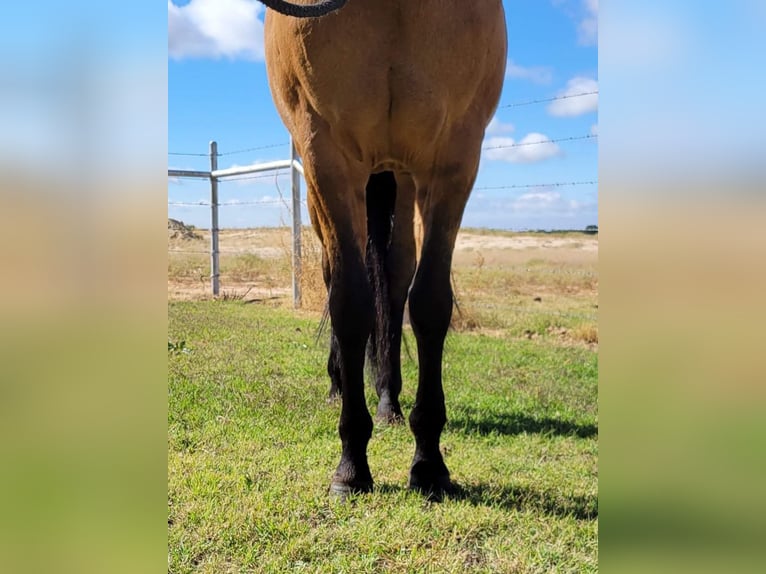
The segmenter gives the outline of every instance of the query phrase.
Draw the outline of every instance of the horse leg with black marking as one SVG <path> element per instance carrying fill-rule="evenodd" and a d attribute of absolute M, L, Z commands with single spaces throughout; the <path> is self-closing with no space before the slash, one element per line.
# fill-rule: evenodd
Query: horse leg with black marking
<path fill-rule="evenodd" d="M 315 135 L 314 161 L 304 167 L 312 219 L 326 254 L 325 272 L 328 286 L 328 305 L 331 324 L 335 359 L 331 375 L 336 374 L 340 384 L 341 410 L 338 427 L 342 447 L 340 461 L 331 480 L 331 492 L 344 497 L 349 492 L 370 491 L 373 485 L 366 452 L 373 426 L 372 419 L 366 405 L 363 375 L 366 344 L 374 322 L 373 295 L 368 279 L 364 256 L 367 235 L 364 190 L 367 175 L 354 170 L 341 154 L 337 153 L 329 142 L 319 146 L 318 140 L 321 136 Z"/>
<path fill-rule="evenodd" d="M 332 272 L 329 304 L 334 336 L 337 340 L 342 404 L 339 425 L 339 433 L 342 445 L 341 459 L 332 479 L 331 490 L 337 494 L 371 490 L 373 483 L 367 460 L 366 449 L 372 430 L 372 419 L 367 409 L 365 398 L 363 375 L 366 342 L 373 325 L 373 298 L 362 256 L 353 243 L 341 240 L 335 265 Z"/>
<path fill-rule="evenodd" d="M 418 386 L 415 403 L 409 419 L 416 443 L 415 453 L 410 472 L 409 488 L 437 497 L 452 488 L 449 471 L 440 452 L 440 436 L 447 419 L 442 379 L 442 363 L 445 339 L 450 323 L 453 305 L 453 294 L 450 281 L 452 254 L 463 211 L 473 179 L 453 176 L 430 182 L 427 187 L 418 190 L 418 201 L 423 223 L 423 241 L 419 263 L 409 295 L 410 318 L 417 342 L 419 370 Z"/>

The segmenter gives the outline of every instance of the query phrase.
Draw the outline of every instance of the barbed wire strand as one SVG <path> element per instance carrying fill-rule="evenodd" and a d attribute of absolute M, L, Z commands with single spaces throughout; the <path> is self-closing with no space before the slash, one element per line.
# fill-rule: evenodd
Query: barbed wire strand
<path fill-rule="evenodd" d="M 542 103 L 547 103 L 555 101 L 594 95 L 600 93 L 596 90 L 572 94 L 568 94 L 547 98 L 528 100 L 499 105 L 498 109 L 518 107 Z M 274 148 L 288 146 L 290 142 L 276 143 L 240 149 L 227 152 L 220 152 L 216 155 L 219 157 Z M 209 153 L 168 152 L 168 155 L 179 156 L 202 157 L 209 157 Z"/>
<path fill-rule="evenodd" d="M 489 151 L 499 149 L 504 149 L 528 146 L 541 145 L 591 139 L 597 139 L 599 134 L 583 134 L 585 135 L 563 137 L 529 142 L 515 142 L 511 144 L 506 144 L 482 147 L 481 151 Z M 279 170 L 274 174 L 264 174 L 226 178 L 225 180 L 219 179 L 219 181 L 227 182 L 232 181 L 256 180 L 289 175 L 289 171 Z M 183 176 L 174 175 L 176 176 L 169 176 L 173 183 L 180 184 Z"/>
<path fill-rule="evenodd" d="M 542 141 L 522 142 L 516 142 L 512 144 L 507 144 L 483 147 L 482 146 L 482 151 L 520 147 L 526 146 L 547 144 L 589 139 L 597 138 L 598 134 L 587 134 L 579 136 L 571 136 L 559 138 L 540 140 Z"/>
<path fill-rule="evenodd" d="M 215 156 L 220 157 L 239 154 L 249 152 L 275 148 L 289 146 L 291 142 L 284 142 L 280 143 L 277 143 L 251 147 L 225 152 L 218 152 Z M 171 152 L 168 152 L 168 155 L 177 156 L 204 157 L 210 157 L 209 153 L 172 152 Z"/>
<path fill-rule="evenodd" d="M 274 182 L 277 189 L 278 194 L 284 206 L 287 211 L 289 216 L 292 217 L 293 213 L 292 207 L 288 205 L 282 193 L 282 191 L 279 185 L 278 177 L 274 177 Z M 280 221 L 282 227 L 287 227 L 287 225 L 283 218 L 283 213 L 284 212 L 280 211 Z M 300 197 L 299 202 L 300 204 Z"/>
<path fill-rule="evenodd" d="M 262 200 L 240 201 L 234 201 L 219 203 L 217 207 L 228 207 L 245 205 L 280 204 L 284 203 L 280 200 L 275 199 L 273 200 Z M 211 207 L 212 204 L 208 201 L 202 201 L 200 202 L 168 202 L 169 206 L 200 207 Z"/>
<path fill-rule="evenodd" d="M 592 95 L 596 95 L 600 92 L 596 91 L 592 91 L 573 94 L 568 94 L 548 98 L 529 100 L 506 104 L 498 106 L 498 109 L 506 108 L 510 108 L 542 103 L 546 103 L 561 100 Z"/>
<path fill-rule="evenodd" d="M 168 152 L 168 155 L 177 156 L 183 156 L 204 157 L 209 157 L 209 154 L 199 153 L 176 152 L 175 152 Z"/>
<path fill-rule="evenodd" d="M 290 175 L 289 171 L 280 170 L 275 173 L 262 174 L 250 176 L 238 177 L 227 178 L 226 180 L 221 180 L 224 182 L 250 180 L 261 179 L 265 179 L 273 177 L 280 177 Z"/>
<path fill-rule="evenodd" d="M 487 151 L 499 149 L 504 149 L 528 146 L 567 142 L 574 141 L 592 139 L 597 139 L 599 134 L 583 134 L 585 135 L 563 137 L 529 142 L 515 142 L 511 144 L 506 144 L 482 147 L 481 151 Z M 273 177 L 275 174 L 261 174 L 259 175 L 227 178 L 225 181 L 237 181 L 263 179 Z M 276 177 L 289 175 L 289 172 L 283 170 L 276 173 Z M 180 180 L 183 176 L 172 176 L 173 180 Z"/>
<path fill-rule="evenodd" d="M 225 179 L 218 179 L 219 183 L 224 183 L 247 180 L 267 179 L 268 178 L 274 177 L 275 174 L 271 173 L 263 174 L 250 176 L 238 177 L 228 177 Z M 283 171 L 281 170 L 276 173 L 276 177 L 281 177 L 290 175 L 289 171 Z M 182 177 L 178 176 L 173 176 L 169 178 L 175 183 L 181 184 Z"/>
<path fill-rule="evenodd" d="M 234 207 L 241 206 L 264 205 L 281 205 L 291 212 L 291 207 L 288 207 L 284 199 L 271 199 L 269 200 L 235 201 L 219 203 L 217 207 Z M 208 201 L 192 202 L 183 202 L 169 201 L 167 205 L 175 207 L 211 207 L 212 204 Z M 300 204 L 307 207 L 307 200 L 300 199 Z"/>
<path fill-rule="evenodd" d="M 289 146 L 290 142 L 286 142 L 264 145 L 258 146 L 236 150 L 224 152 L 218 154 L 219 157 L 239 154 L 249 152 L 275 148 Z"/>
<path fill-rule="evenodd" d="M 498 186 L 480 186 L 473 188 L 473 191 L 481 191 L 511 189 L 548 188 L 590 185 L 598 185 L 598 180 L 591 180 L 587 181 L 555 182 L 532 184 L 513 184 Z M 283 205 L 290 211 L 291 209 L 287 204 L 279 186 L 276 185 L 281 199 L 271 199 L 223 202 L 218 204 L 219 207 L 241 206 L 266 204 Z M 168 201 L 167 206 L 190 207 L 211 207 L 211 202 L 204 200 L 195 202 Z M 300 202 L 303 206 L 307 205 L 307 200 L 301 199 Z"/>
<path fill-rule="evenodd" d="M 597 185 L 599 181 L 595 180 L 590 181 L 564 182 L 559 182 L 535 184 L 514 184 L 499 186 L 482 186 L 473 188 L 473 191 L 509 189 L 518 189 L 552 187 L 561 187 L 585 185 Z"/>

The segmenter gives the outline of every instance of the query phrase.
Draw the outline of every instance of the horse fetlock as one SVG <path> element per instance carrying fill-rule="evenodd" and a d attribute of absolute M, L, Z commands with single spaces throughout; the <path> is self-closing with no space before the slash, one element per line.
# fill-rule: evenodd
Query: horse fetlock
<path fill-rule="evenodd" d="M 348 494 L 370 492 L 373 487 L 373 481 L 366 457 L 356 460 L 343 456 L 333 476 L 330 487 L 331 494 L 340 495 L 344 495 Z"/>
<path fill-rule="evenodd" d="M 398 400 L 394 401 L 384 397 L 379 401 L 375 418 L 379 421 L 388 424 L 400 424 L 404 422 L 404 417 Z"/>

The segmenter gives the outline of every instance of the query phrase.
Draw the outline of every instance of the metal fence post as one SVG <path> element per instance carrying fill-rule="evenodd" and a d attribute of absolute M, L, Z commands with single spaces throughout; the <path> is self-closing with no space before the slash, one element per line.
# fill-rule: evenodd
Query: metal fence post
<path fill-rule="evenodd" d="M 294 308 L 299 309 L 301 305 L 301 227 L 300 180 L 300 175 L 296 167 L 298 155 L 291 137 L 291 164 L 292 186 L 292 223 L 293 245 L 292 253 L 293 273 L 293 296 Z"/>
<path fill-rule="evenodd" d="M 217 157 L 218 157 L 216 140 L 209 142 L 211 174 L 210 178 L 211 190 L 211 248 L 210 252 L 211 260 L 211 284 L 213 297 L 219 295 L 219 234 L 218 211 L 218 178 L 212 175 L 212 172 L 216 171 L 218 166 Z"/>

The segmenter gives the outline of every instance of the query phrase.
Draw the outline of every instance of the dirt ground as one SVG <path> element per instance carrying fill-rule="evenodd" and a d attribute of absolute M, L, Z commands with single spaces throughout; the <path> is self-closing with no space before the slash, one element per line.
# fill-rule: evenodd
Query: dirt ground
<path fill-rule="evenodd" d="M 582 235 L 575 237 L 556 236 L 550 237 L 543 234 L 526 235 L 520 234 L 511 236 L 507 235 L 481 234 L 468 231 L 461 231 L 458 236 L 453 257 L 453 264 L 458 267 L 474 263 L 479 254 L 484 258 L 485 264 L 519 264 L 534 258 L 542 258 L 554 262 L 596 263 L 598 258 L 598 240 L 593 236 Z"/>

